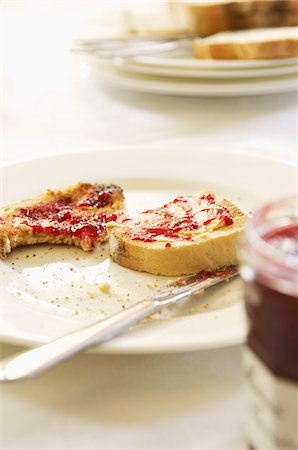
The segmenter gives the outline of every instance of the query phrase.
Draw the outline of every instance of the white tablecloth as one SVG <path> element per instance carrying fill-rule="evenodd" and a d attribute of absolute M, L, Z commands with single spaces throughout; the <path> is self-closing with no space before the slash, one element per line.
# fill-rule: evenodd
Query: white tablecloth
<path fill-rule="evenodd" d="M 68 51 L 69 39 L 82 21 L 118 2 L 3 2 L 4 53 L 3 62 L 3 131 L 2 162 L 6 164 L 25 159 L 68 152 L 80 152 L 123 146 L 166 148 L 218 149 L 253 153 L 294 162 L 296 158 L 297 134 L 297 98 L 295 94 L 234 98 L 184 98 L 139 94 L 101 88 L 82 74 L 78 63 Z M 244 397 L 242 387 L 240 347 L 175 355 L 123 356 L 80 355 L 39 377 L 26 382 L 1 386 L 0 446 L 4 449 L 195 449 L 243 450 Z M 15 352 L 18 348 L 8 345 L 2 345 L 2 355 Z"/>

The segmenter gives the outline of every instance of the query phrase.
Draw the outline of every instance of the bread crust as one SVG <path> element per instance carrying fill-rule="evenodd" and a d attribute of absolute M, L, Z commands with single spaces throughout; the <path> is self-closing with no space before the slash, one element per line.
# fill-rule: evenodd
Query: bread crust
<path fill-rule="evenodd" d="M 95 225 L 97 216 L 102 219 L 102 214 L 108 215 L 115 211 L 122 210 L 124 200 L 123 191 L 119 186 L 113 185 L 82 183 L 78 183 L 63 190 L 59 189 L 55 190 L 49 189 L 43 194 L 11 204 L 4 206 L 0 217 L 0 254 L 1 258 L 5 258 L 14 248 L 19 246 L 45 243 L 56 244 L 65 244 L 78 246 L 87 251 L 92 249 L 107 239 L 107 233 L 104 225 L 100 234 L 91 238 L 79 236 L 69 233 L 58 226 L 54 233 L 49 233 L 46 228 L 36 231 L 32 226 L 27 224 L 21 212 L 25 209 L 30 211 L 36 207 L 45 206 L 54 202 L 65 201 L 71 206 L 68 207 L 77 213 L 87 226 L 89 222 Z M 94 192 L 100 193 L 107 192 L 107 199 L 101 206 L 88 204 Z"/>
<path fill-rule="evenodd" d="M 201 237 L 197 240 L 191 241 L 178 241 L 172 242 L 170 247 L 165 247 L 165 242 L 156 241 L 148 243 L 130 239 L 125 232 L 125 224 L 108 225 L 110 252 L 112 259 L 118 264 L 133 270 L 147 272 L 152 274 L 170 276 L 177 276 L 190 274 L 198 272 L 202 270 L 213 270 L 220 267 L 237 264 L 238 260 L 237 256 L 239 241 L 243 228 L 245 216 L 243 212 L 227 200 L 222 200 L 221 205 L 228 209 L 233 218 L 234 223 L 230 226 L 220 228 L 212 232 L 210 236 Z"/>

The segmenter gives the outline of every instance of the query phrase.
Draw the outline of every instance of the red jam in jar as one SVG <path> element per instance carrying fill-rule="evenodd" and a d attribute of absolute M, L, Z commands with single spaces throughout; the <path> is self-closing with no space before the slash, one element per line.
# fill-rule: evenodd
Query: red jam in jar
<path fill-rule="evenodd" d="M 245 286 L 245 302 L 248 321 L 248 335 L 244 358 L 248 413 L 246 427 L 249 448 L 253 450 L 297 450 L 298 446 L 298 305 L 298 233 L 297 200 L 293 198 L 269 205 L 256 212 L 248 223 L 246 229 L 241 271 Z"/>

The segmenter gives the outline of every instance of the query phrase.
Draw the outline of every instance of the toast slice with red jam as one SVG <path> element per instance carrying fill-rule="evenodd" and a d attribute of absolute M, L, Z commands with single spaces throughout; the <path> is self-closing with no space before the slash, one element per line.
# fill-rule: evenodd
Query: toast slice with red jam
<path fill-rule="evenodd" d="M 159 275 L 174 276 L 196 273 L 202 270 L 212 270 L 225 266 L 237 264 L 237 258 L 239 238 L 243 229 L 245 216 L 243 212 L 226 199 L 219 201 L 214 194 L 205 191 L 194 195 L 176 197 L 174 200 L 158 208 L 139 213 L 135 219 L 125 219 L 120 223 L 110 222 L 107 227 L 110 238 L 110 253 L 113 260 L 120 265 L 131 269 Z"/>
<path fill-rule="evenodd" d="M 4 207 L 0 216 L 0 254 L 3 259 L 16 247 L 26 245 L 43 243 L 76 245 L 86 251 L 93 249 L 107 239 L 106 224 L 110 221 L 117 221 L 123 207 L 124 200 L 123 191 L 119 186 L 112 184 L 100 184 L 78 183 L 63 190 L 47 190 L 44 194 Z"/>

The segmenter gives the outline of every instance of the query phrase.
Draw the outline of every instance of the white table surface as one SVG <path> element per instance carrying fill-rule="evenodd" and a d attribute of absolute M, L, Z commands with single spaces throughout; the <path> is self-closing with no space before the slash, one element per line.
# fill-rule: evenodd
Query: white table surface
<path fill-rule="evenodd" d="M 8 2 L 2 2 L 3 45 L 2 162 L 6 164 L 41 156 L 103 149 L 122 146 L 165 148 L 218 149 L 252 153 L 295 162 L 297 147 L 297 94 L 218 99 L 214 98 L 185 98 L 139 94 L 101 88 L 82 74 L 79 65 L 68 51 L 69 39 L 82 22 L 105 9 L 117 6 L 117 2 L 45 2 Z M 0 444 L 2 449 L 159 449 L 244 450 L 243 428 L 245 407 L 241 373 L 241 347 L 233 347 L 225 349 L 172 355 L 110 356 L 83 354 L 36 378 L 22 383 L 1 386 Z M 13 353 L 19 348 L 2 344 L 2 355 Z"/>

